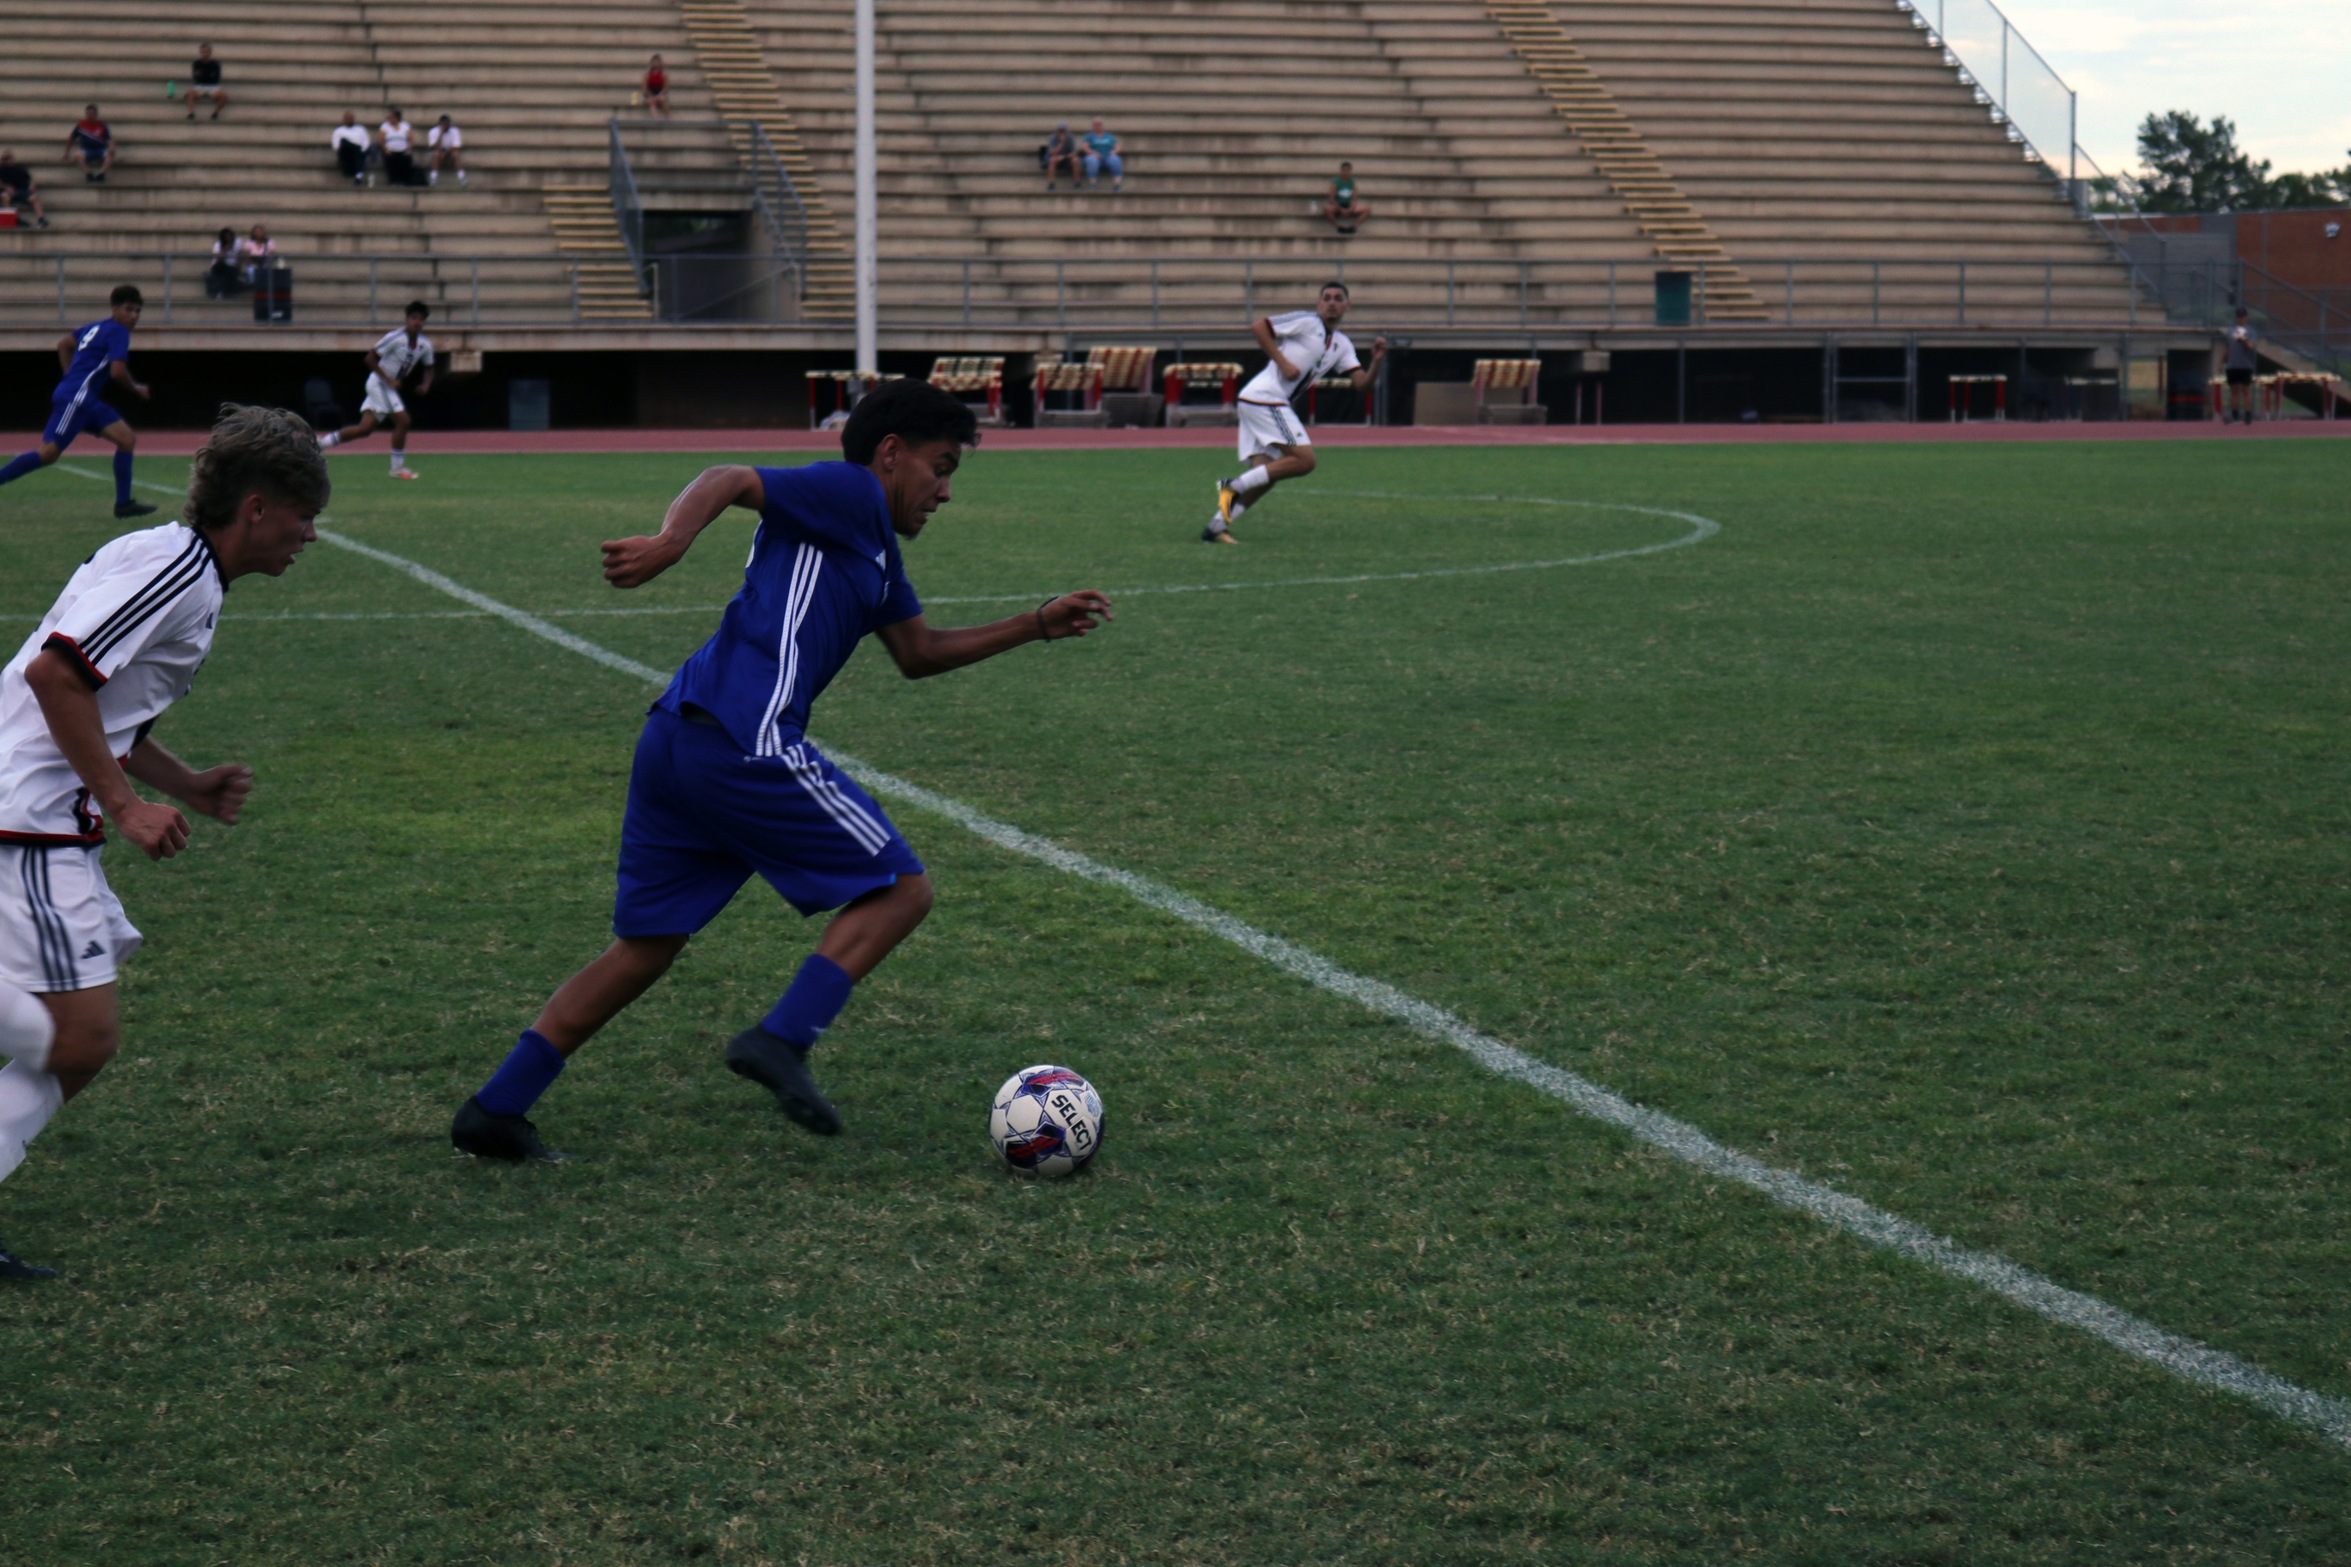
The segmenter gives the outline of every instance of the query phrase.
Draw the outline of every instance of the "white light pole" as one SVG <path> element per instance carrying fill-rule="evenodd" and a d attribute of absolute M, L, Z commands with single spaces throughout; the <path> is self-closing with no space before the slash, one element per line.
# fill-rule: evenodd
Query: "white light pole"
<path fill-rule="evenodd" d="M 855 328 L 855 368 L 862 377 L 878 374 L 877 305 L 877 231 L 875 97 L 875 0 L 855 0 L 855 118 L 853 252 Z"/>

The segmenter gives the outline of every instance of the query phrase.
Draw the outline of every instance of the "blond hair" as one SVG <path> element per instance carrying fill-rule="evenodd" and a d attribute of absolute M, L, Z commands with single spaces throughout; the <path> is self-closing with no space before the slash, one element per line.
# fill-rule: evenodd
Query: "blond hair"
<path fill-rule="evenodd" d="M 323 509 L 332 490 L 326 465 L 313 428 L 297 414 L 278 409 L 224 403 L 206 442 L 193 458 L 184 522 L 203 534 L 230 524 L 245 496 L 258 492 L 268 500 L 290 502 L 312 511 Z"/>

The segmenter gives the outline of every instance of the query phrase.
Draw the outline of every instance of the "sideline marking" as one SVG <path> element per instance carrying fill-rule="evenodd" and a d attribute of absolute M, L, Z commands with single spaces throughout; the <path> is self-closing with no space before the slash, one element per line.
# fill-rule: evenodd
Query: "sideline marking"
<path fill-rule="evenodd" d="M 827 753 L 872 792 L 944 817 L 986 841 L 1088 881 L 1121 890 L 1148 906 L 1232 944 L 1295 977 L 1462 1051 L 1493 1073 L 1528 1086 L 1704 1172 L 1737 1182 L 1854 1237 L 1985 1289 L 2046 1319 L 2073 1328 L 2193 1384 L 2235 1395 L 2351 1450 L 2351 1401 L 2313 1392 L 2220 1350 L 2186 1338 L 1991 1253 L 1973 1251 L 1871 1204 L 1718 1143 L 1691 1124 L 1633 1103 L 1608 1089 L 1478 1032 L 1449 1011 L 1358 974 L 1164 885 L 1097 861 L 836 751 Z M 429 568 L 322 528 L 320 539 L 372 558 L 495 616 L 608 667 L 665 687 L 669 676 L 456 583 Z"/>

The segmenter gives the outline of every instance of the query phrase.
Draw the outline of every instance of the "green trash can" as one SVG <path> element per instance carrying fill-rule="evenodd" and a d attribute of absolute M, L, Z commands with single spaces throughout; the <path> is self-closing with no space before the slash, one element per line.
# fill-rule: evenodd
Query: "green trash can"
<path fill-rule="evenodd" d="M 1660 326 L 1687 327 L 1692 321 L 1692 291 L 1693 273 L 1681 270 L 1660 270 L 1655 273 L 1655 323 Z"/>

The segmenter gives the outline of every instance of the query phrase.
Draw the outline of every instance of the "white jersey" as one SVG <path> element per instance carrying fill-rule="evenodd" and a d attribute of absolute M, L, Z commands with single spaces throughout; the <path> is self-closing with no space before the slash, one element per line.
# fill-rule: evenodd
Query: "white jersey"
<path fill-rule="evenodd" d="M 408 152 L 412 145 L 413 130 L 409 122 L 388 120 L 379 125 L 379 134 L 384 152 Z"/>
<path fill-rule="evenodd" d="M 434 150 L 461 150 L 464 142 L 460 128 L 452 124 L 445 127 L 437 125 L 428 132 L 428 146 Z"/>
<path fill-rule="evenodd" d="M 0 843 L 61 845 L 102 843 L 105 827 L 88 791 L 56 745 L 25 674 L 28 666 L 46 647 L 60 651 L 95 692 L 109 748 L 116 757 L 127 756 L 157 718 L 188 692 L 210 649 L 225 591 L 216 556 L 205 537 L 177 522 L 117 538 L 99 549 L 77 570 L 49 613 L 0 673 Z"/>
<path fill-rule="evenodd" d="M 375 373 L 395 389 L 417 368 L 431 368 L 435 362 L 435 350 L 429 337 L 421 333 L 411 345 L 404 327 L 387 332 L 372 347 L 379 366 Z"/>
<path fill-rule="evenodd" d="M 1332 374 L 1345 373 L 1361 368 L 1352 343 L 1344 333 L 1327 327 L 1315 310 L 1293 312 L 1269 318 L 1282 355 L 1299 371 L 1295 376 L 1283 377 L 1272 360 L 1238 393 L 1241 401 L 1264 405 L 1288 403 L 1303 387 Z"/>

